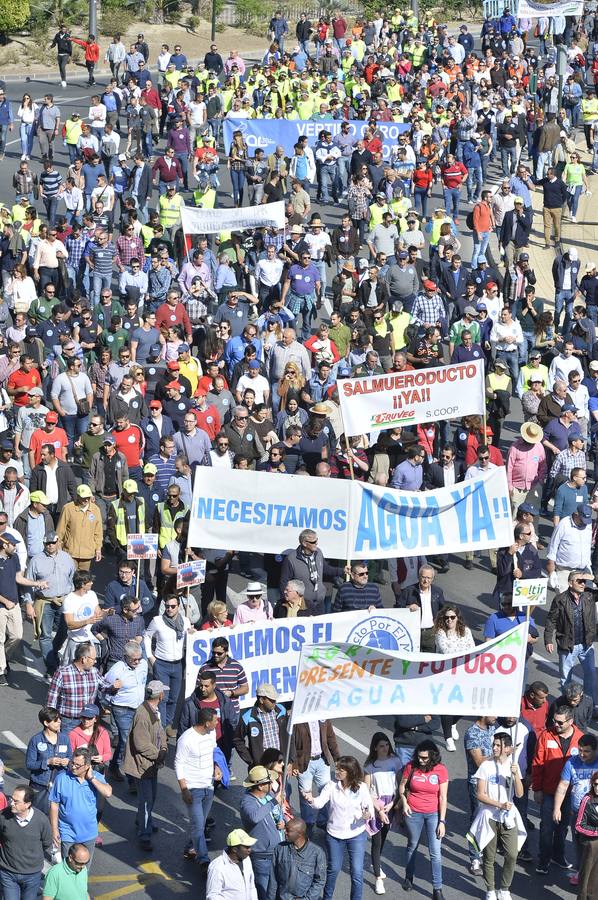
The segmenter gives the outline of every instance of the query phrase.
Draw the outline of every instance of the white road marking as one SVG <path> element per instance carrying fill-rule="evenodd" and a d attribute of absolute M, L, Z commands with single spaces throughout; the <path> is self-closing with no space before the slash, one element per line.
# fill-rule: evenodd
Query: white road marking
<path fill-rule="evenodd" d="M 336 736 L 347 743 L 355 749 L 366 755 L 369 753 L 369 748 L 357 741 L 349 735 L 342 731 L 335 724 L 334 729 Z"/>
<path fill-rule="evenodd" d="M 11 731 L 2 731 L 0 733 L 7 741 L 10 744 L 19 750 L 26 751 L 27 745 L 22 741 Z"/>

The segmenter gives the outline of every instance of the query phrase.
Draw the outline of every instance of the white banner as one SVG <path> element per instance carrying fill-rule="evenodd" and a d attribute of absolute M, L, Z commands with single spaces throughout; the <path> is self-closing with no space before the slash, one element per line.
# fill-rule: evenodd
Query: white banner
<path fill-rule="evenodd" d="M 239 700 L 241 707 L 252 706 L 255 701 L 255 691 L 258 684 L 264 682 L 272 684 L 279 693 L 279 701 L 292 700 L 296 689 L 297 669 L 303 643 L 338 641 L 366 648 L 382 648 L 403 652 L 416 652 L 419 648 L 420 612 L 394 608 L 381 610 L 373 614 L 362 612 L 337 613 L 311 618 L 285 618 L 239 626 L 198 632 L 187 642 L 185 697 L 190 696 L 195 688 L 198 671 L 210 658 L 212 641 L 217 637 L 226 637 L 229 642 L 231 656 L 243 666 L 250 688 L 249 694 Z"/>
<path fill-rule="evenodd" d="M 205 209 L 187 206 L 183 206 L 181 212 L 182 227 L 185 234 L 211 234 L 223 231 L 238 231 L 260 227 L 273 227 L 279 229 L 284 229 L 285 223 L 285 208 L 284 201 L 277 202 L 251 207 L 219 209 Z"/>
<path fill-rule="evenodd" d="M 485 476 L 437 490 L 424 492 L 405 492 L 348 480 L 308 477 L 239 470 L 227 471 L 225 479 L 215 478 L 210 467 L 196 467 L 189 529 L 189 546 L 283 554 L 298 546 L 298 534 L 307 527 L 317 532 L 321 549 L 326 557 L 340 559 L 376 559 L 459 552 L 510 545 L 514 539 L 505 467 L 492 468 Z"/>
<path fill-rule="evenodd" d="M 540 578 L 536 579 L 515 579 L 513 587 L 513 605 L 520 608 L 535 606 L 543 606 L 547 604 L 548 582 L 548 578 Z"/>
<path fill-rule="evenodd" d="M 584 7 L 583 0 L 519 0 L 517 7 L 516 18 L 533 18 L 563 16 L 582 16 Z"/>
<path fill-rule="evenodd" d="M 484 386 L 484 365 L 482 360 L 465 363 L 397 373 L 339 380 L 338 384 L 339 396 L 345 431 L 348 436 L 360 435 L 406 425 L 443 420 L 473 414 L 484 414 L 485 399 Z"/>
<path fill-rule="evenodd" d="M 368 715 L 417 714 L 468 716 L 476 715 L 518 716 L 523 688 L 528 626 L 526 622 L 466 654 L 454 657 L 427 653 L 409 654 L 342 643 L 303 645 L 291 717 L 291 725 L 328 718 L 335 719 Z"/>

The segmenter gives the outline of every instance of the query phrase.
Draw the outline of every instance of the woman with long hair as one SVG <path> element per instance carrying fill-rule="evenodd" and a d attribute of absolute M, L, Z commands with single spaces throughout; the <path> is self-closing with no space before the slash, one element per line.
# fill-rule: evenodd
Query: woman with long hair
<path fill-rule="evenodd" d="M 234 203 L 236 207 L 241 207 L 243 203 L 244 190 L 246 179 L 246 169 L 249 153 L 248 148 L 241 131 L 237 130 L 233 134 L 233 139 L 229 153 L 228 166 L 231 176 Z"/>
<path fill-rule="evenodd" d="M 34 103 L 30 94 L 24 93 L 21 103 L 17 112 L 17 117 L 20 121 L 20 130 L 21 156 L 22 161 L 29 160 L 31 156 L 34 134 L 34 127 L 39 108 L 38 104 Z"/>
<path fill-rule="evenodd" d="M 435 644 L 435 649 L 437 653 L 454 656 L 469 652 L 475 648 L 475 642 L 470 629 L 464 622 L 461 611 L 457 605 L 449 603 L 441 608 L 437 614 L 434 622 Z M 441 719 L 443 734 L 448 752 L 455 752 L 455 741 L 460 737 L 456 727 L 459 717 L 443 715 Z"/>
<path fill-rule="evenodd" d="M 301 392 L 305 385 L 305 379 L 298 364 L 290 360 L 286 365 L 277 389 L 278 395 L 280 397 L 279 410 L 286 411 L 288 401 L 292 398 L 299 402 L 301 398 Z"/>
<path fill-rule="evenodd" d="M 365 783 L 362 770 L 357 760 L 350 756 L 341 756 L 336 763 L 336 781 L 331 781 L 323 787 L 316 798 L 311 792 L 304 793 L 304 800 L 318 810 L 328 804 L 327 840 L 328 859 L 326 883 L 323 894 L 323 900 L 332 900 L 336 881 L 343 864 L 345 848 L 349 856 L 351 885 L 350 900 L 361 900 L 363 892 L 363 867 L 367 837 L 366 822 L 374 817 L 374 809 L 369 789 Z"/>
<path fill-rule="evenodd" d="M 578 839 L 583 848 L 578 879 L 578 887 L 577 900 L 591 900 L 595 895 L 595 888 L 598 883 L 598 771 L 594 771 L 590 778 L 589 791 L 584 797 L 581 802 L 575 824 L 575 832 Z"/>
<path fill-rule="evenodd" d="M 391 740 L 382 732 L 376 732 L 372 737 L 368 755 L 364 763 L 365 783 L 369 787 L 375 811 L 374 817 L 368 824 L 368 830 L 371 836 L 371 857 L 375 880 L 375 894 L 385 894 L 384 882 L 385 874 L 380 867 L 380 857 L 390 828 L 397 787 L 398 778 L 402 767 L 400 758 L 395 754 Z"/>
<path fill-rule="evenodd" d="M 405 766 L 399 786 L 396 804 L 399 814 L 403 815 L 408 837 L 406 869 L 403 889 L 407 891 L 412 889 L 414 880 L 417 850 L 422 832 L 425 827 L 432 869 L 433 900 L 442 900 L 442 873 L 441 842 L 444 837 L 448 787 L 448 771 L 441 761 L 440 751 L 432 740 L 425 740 L 416 746 L 412 761 Z"/>

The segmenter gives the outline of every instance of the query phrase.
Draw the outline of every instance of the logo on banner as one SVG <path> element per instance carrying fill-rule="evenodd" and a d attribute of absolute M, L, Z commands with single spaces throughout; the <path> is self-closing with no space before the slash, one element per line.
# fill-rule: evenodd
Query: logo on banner
<path fill-rule="evenodd" d="M 352 628 L 347 637 L 345 642 L 378 649 L 413 652 L 414 646 L 412 635 L 402 623 L 386 616 L 379 616 L 374 614 Z"/>

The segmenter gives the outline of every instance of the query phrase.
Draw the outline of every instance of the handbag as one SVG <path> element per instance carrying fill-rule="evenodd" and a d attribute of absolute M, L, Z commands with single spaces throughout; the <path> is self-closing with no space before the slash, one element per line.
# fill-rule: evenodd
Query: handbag
<path fill-rule="evenodd" d="M 71 388 L 77 411 L 76 415 L 79 418 L 84 418 L 90 414 L 90 406 L 88 400 L 85 398 L 81 399 L 77 398 L 74 388 L 71 375 L 67 375 Z"/>

